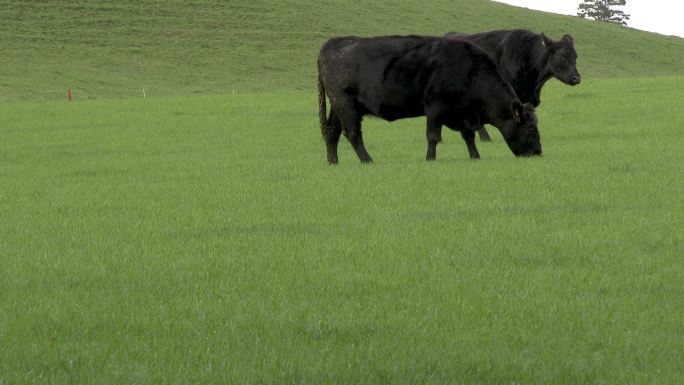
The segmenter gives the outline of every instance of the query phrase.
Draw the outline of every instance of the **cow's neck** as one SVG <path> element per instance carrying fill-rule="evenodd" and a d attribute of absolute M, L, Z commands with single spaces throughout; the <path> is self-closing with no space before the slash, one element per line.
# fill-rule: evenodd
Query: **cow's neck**
<path fill-rule="evenodd" d="M 523 59 L 519 61 L 517 67 L 509 76 L 509 80 L 520 100 L 524 102 L 531 102 L 535 88 L 539 70 L 538 65 L 535 65 L 533 56 L 535 52 L 531 50 L 527 49 L 518 56 Z"/>
<path fill-rule="evenodd" d="M 550 60 L 548 53 L 542 62 L 543 64 L 541 67 L 537 64 L 533 64 L 527 67 L 533 69 L 528 74 L 527 80 L 528 78 L 527 86 L 531 88 L 528 90 L 531 103 L 536 107 L 540 104 L 540 99 L 541 89 L 548 80 L 553 77 L 553 73 L 548 68 L 548 60 Z"/>
<path fill-rule="evenodd" d="M 544 85 L 549 79 L 553 77 L 553 75 L 550 70 L 545 70 L 541 72 L 540 72 L 537 79 L 536 83 L 538 87 L 540 87 Z"/>
<path fill-rule="evenodd" d="M 531 103 L 536 106 L 538 103 L 538 91 L 547 79 L 545 79 L 537 68 L 526 66 L 523 73 L 516 76 L 514 87 L 516 92 L 522 101 Z"/>

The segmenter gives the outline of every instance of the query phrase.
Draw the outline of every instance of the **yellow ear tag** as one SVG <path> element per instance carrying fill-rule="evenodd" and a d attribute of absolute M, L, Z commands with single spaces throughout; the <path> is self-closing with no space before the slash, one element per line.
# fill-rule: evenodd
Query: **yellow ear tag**
<path fill-rule="evenodd" d="M 543 38 L 541 41 L 541 44 L 543 47 L 547 45 L 546 44 Z"/>

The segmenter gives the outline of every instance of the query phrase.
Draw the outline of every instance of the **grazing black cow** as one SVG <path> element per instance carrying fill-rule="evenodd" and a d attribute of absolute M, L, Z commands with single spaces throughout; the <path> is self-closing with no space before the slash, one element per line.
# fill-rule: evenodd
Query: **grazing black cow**
<path fill-rule="evenodd" d="M 531 104 L 522 104 L 509 84 L 503 80 L 491 58 L 479 48 L 467 42 L 439 37 L 415 36 L 383 36 L 366 38 L 356 37 L 340 37 L 329 40 L 322 46 L 318 59 L 318 77 L 320 123 L 327 150 L 328 163 L 334 164 L 338 162 L 337 148 L 341 132 L 346 136 L 362 162 L 373 162 L 362 140 L 361 121 L 364 115 L 372 115 L 390 121 L 404 118 L 427 116 L 427 160 L 435 160 L 436 146 L 441 139 L 442 125 L 461 132 L 471 158 L 480 158 L 474 142 L 475 130 L 488 122 L 498 127 L 512 152 L 517 156 L 541 155 L 541 147 L 534 108 Z M 327 117 L 326 96 L 330 99 L 331 107 Z"/>
<path fill-rule="evenodd" d="M 495 61 L 504 79 L 512 85 L 516 93 L 522 102 L 530 103 L 537 107 L 540 103 L 540 96 L 541 90 L 546 81 L 553 77 L 566 84 L 573 86 L 580 83 L 581 77 L 576 67 L 577 55 L 572 37 L 566 34 L 558 41 L 554 41 L 548 38 L 543 34 L 536 34 L 527 30 L 517 29 L 515 30 L 501 30 L 472 34 L 464 34 L 453 32 L 447 33 L 445 37 L 471 42 L 491 55 Z M 482 140 L 489 140 L 489 136 L 484 128 L 478 131 Z"/>

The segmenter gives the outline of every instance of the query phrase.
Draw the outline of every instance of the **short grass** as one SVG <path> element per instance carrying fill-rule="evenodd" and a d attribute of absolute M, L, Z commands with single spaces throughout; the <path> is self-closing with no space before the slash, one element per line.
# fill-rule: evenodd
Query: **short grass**
<path fill-rule="evenodd" d="M 379 0 L 364 3 L 354 0 L 315 1 L 305 0 L 233 0 L 229 1 L 201 0 L 120 0 L 107 2 L 91 0 L 0 0 L 0 102 L 19 100 L 66 100 L 67 89 L 71 88 L 75 99 L 132 98 L 151 96 L 221 94 L 260 90 L 315 90 L 316 57 L 321 44 L 331 37 L 341 35 L 428 34 L 440 35 L 450 31 L 472 32 L 503 28 L 527 28 L 558 40 L 565 33 L 573 34 L 580 57 L 578 65 L 585 79 L 608 77 L 684 75 L 684 39 L 659 35 L 567 16 L 554 15 L 483 0 L 431 0 L 428 6 L 423 0 Z"/>
<path fill-rule="evenodd" d="M 308 91 L 62 103 L 12 103 L 0 108 L 0 384 L 569 384 L 684 384 L 684 292 L 682 176 L 684 127 L 684 77 L 587 81 L 576 89 L 549 83 L 539 110 L 544 156 L 536 159 L 515 159 L 497 135 L 493 144 L 480 144 L 482 160 L 471 161 L 459 136 L 446 131 L 435 162 L 426 163 L 423 119 L 387 123 L 372 118 L 365 121 L 367 146 L 377 163 L 361 166 L 347 143 L 341 143 L 340 166 L 328 167 L 316 117 L 316 96 Z"/>

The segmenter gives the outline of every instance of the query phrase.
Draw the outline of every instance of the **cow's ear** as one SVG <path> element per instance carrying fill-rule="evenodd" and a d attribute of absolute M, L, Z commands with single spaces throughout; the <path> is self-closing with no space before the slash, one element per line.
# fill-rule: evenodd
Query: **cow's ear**
<path fill-rule="evenodd" d="M 511 107 L 514 119 L 516 123 L 520 124 L 522 120 L 524 112 L 524 108 L 522 103 L 517 99 L 516 99 L 512 101 Z"/>
<path fill-rule="evenodd" d="M 571 43 L 573 43 L 573 39 L 569 34 L 565 34 L 562 38 L 561 40 L 564 41 Z"/>
<path fill-rule="evenodd" d="M 551 45 L 552 41 L 543 33 L 541 33 L 541 43 L 542 47 L 547 47 Z"/>

